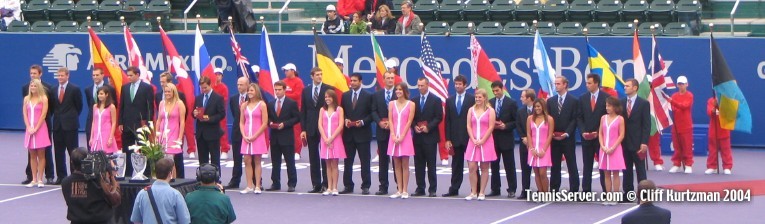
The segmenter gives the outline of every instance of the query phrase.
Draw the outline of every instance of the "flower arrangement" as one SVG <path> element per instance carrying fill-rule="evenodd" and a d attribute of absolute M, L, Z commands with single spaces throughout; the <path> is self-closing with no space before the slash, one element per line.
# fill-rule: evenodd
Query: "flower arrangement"
<path fill-rule="evenodd" d="M 168 144 L 168 140 L 167 135 L 169 134 L 169 130 L 165 130 L 161 132 L 156 131 L 152 121 L 149 121 L 148 124 L 136 130 L 135 134 L 138 140 L 137 144 L 128 148 L 136 153 L 145 156 L 149 162 L 151 169 L 153 175 L 154 173 L 154 163 L 165 157 L 165 147 L 181 148 L 182 143 L 177 141 L 173 142 L 173 145 Z"/>

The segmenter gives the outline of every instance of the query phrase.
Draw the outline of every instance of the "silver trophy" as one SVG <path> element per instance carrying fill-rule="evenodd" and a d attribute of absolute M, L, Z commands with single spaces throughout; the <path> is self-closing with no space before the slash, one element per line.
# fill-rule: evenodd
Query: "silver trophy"
<path fill-rule="evenodd" d="M 131 155 L 131 156 L 134 173 L 131 179 L 133 181 L 146 181 L 149 179 L 143 174 L 147 166 L 147 160 L 146 156 L 139 154 L 135 153 Z"/>
<path fill-rule="evenodd" d="M 125 178 L 126 166 L 125 159 L 126 161 L 126 156 L 124 153 L 120 153 L 115 160 L 116 164 L 116 174 L 117 172 L 116 179 L 119 180 L 124 180 Z"/>

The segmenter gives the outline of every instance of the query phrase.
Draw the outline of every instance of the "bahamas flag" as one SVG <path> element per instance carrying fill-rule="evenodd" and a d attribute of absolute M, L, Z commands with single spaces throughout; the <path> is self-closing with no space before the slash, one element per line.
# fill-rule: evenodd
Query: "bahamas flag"
<path fill-rule="evenodd" d="M 322 70 L 322 81 L 328 85 L 332 86 L 339 91 L 338 95 L 349 90 L 348 84 L 344 76 L 338 67 L 334 62 L 334 56 L 330 52 L 326 45 L 323 41 L 314 30 L 314 37 L 316 53 L 315 58 L 319 68 Z"/>
<path fill-rule="evenodd" d="M 712 78 L 713 88 L 715 92 L 719 108 L 720 124 L 723 129 L 730 130 L 741 131 L 747 133 L 751 133 L 752 125 L 752 119 L 750 110 L 747 102 L 742 92 L 738 86 L 731 72 L 723 55 L 712 35 L 710 39 L 711 44 Z"/>
<path fill-rule="evenodd" d="M 589 66 L 592 73 L 600 75 L 601 77 L 602 86 L 605 92 L 613 96 L 621 97 L 626 95 L 624 91 L 624 81 L 620 77 L 615 75 L 615 72 L 611 69 L 609 64 L 605 57 L 601 54 L 592 46 L 588 43 L 587 43 L 589 58 Z"/>

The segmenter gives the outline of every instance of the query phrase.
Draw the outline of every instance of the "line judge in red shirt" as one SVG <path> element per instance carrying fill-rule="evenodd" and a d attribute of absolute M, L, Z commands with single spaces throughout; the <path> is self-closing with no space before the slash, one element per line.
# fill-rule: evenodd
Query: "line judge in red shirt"
<path fill-rule="evenodd" d="M 220 68 L 215 68 L 214 72 L 216 75 L 216 79 L 213 85 L 213 91 L 224 98 L 224 104 L 229 102 L 229 94 L 228 87 L 222 82 L 223 76 L 223 70 Z M 221 137 L 220 142 L 220 148 L 221 154 L 220 159 L 228 159 L 228 153 L 231 147 L 228 141 L 228 135 L 227 120 L 225 116 L 220 122 L 220 126 L 223 131 L 222 139 Z M 224 109 L 228 107 L 227 105 L 224 105 Z"/>
<path fill-rule="evenodd" d="M 671 159 L 673 163 L 673 167 L 668 171 L 671 173 L 679 172 L 684 170 L 685 173 L 692 173 L 693 157 L 693 123 L 692 118 L 693 94 L 687 90 L 688 86 L 688 81 L 686 76 L 679 76 L 677 80 L 677 85 L 679 92 L 674 93 L 671 97 L 670 101 L 674 115 L 674 126 L 671 128 L 672 132 L 672 142 L 674 149 L 674 153 Z"/>
<path fill-rule="evenodd" d="M 719 119 L 719 110 L 716 98 L 712 97 L 707 100 L 707 114 L 710 118 L 708 134 L 708 142 L 709 152 L 707 160 L 707 169 L 704 174 L 713 174 L 718 172 L 718 150 L 722 159 L 724 174 L 728 175 L 732 175 L 733 158 L 731 148 L 730 131 L 722 128 Z"/>
<path fill-rule="evenodd" d="M 297 102 L 298 108 L 302 108 L 301 95 L 304 88 L 304 82 L 299 78 L 298 73 L 296 66 L 292 63 L 288 63 L 282 67 L 285 77 L 282 81 L 286 83 L 287 86 L 285 90 L 286 94 L 286 97 Z M 303 144 L 300 137 L 300 133 L 303 131 L 299 123 L 294 125 L 295 153 L 295 161 L 300 160 L 300 155 L 302 150 Z"/>

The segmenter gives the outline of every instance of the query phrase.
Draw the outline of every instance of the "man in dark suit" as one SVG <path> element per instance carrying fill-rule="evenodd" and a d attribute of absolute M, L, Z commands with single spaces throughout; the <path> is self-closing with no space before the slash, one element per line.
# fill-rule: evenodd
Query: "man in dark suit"
<path fill-rule="evenodd" d="M 488 196 L 499 196 L 501 187 L 500 168 L 500 158 L 506 174 L 508 198 L 514 198 L 517 185 L 515 166 L 514 146 L 515 140 L 513 133 L 516 126 L 516 115 L 518 108 L 515 100 L 505 95 L 504 86 L 501 81 L 494 81 L 491 85 L 492 91 L 495 97 L 489 101 L 494 108 L 496 113 L 496 122 L 493 134 L 495 148 L 498 159 L 491 163 L 491 192 Z"/>
<path fill-rule="evenodd" d="M 273 102 L 268 102 L 268 110 L 269 126 L 271 130 L 270 134 L 271 158 L 273 167 L 271 177 L 273 183 L 267 191 L 277 191 L 281 189 L 280 176 L 282 157 L 285 159 L 287 168 L 288 182 L 288 192 L 294 192 L 297 180 L 294 152 L 294 127 L 300 120 L 300 115 L 297 102 L 285 97 L 287 85 L 284 81 L 277 81 L 274 85 L 274 91 L 276 98 Z"/>
<path fill-rule="evenodd" d="M 601 91 L 599 86 L 601 82 L 600 76 L 596 74 L 587 74 L 586 85 L 588 92 L 583 94 L 579 98 L 579 116 L 577 120 L 579 129 L 582 134 L 582 141 L 583 173 L 582 190 L 585 192 L 592 192 L 591 184 L 592 180 L 592 175 L 594 159 L 598 155 L 600 148 L 598 133 L 602 116 L 606 114 L 606 99 L 610 96 L 606 93 Z M 605 189 L 605 178 L 600 178 L 601 189 Z M 598 169 L 601 177 L 604 176 L 603 170 Z"/>
<path fill-rule="evenodd" d="M 136 66 L 131 66 L 126 69 L 127 76 L 129 82 L 125 84 L 121 87 L 121 91 L 119 113 L 119 128 L 122 133 L 122 150 L 126 155 L 126 171 L 125 176 L 129 177 L 133 175 L 132 161 L 131 156 L 133 152 L 128 147 L 136 144 L 136 130 L 144 125 L 147 125 L 147 121 L 151 120 L 154 109 L 153 90 L 149 84 L 140 81 L 140 71 Z M 150 175 L 150 169 L 146 169 L 144 175 Z"/>
<path fill-rule="evenodd" d="M 417 188 L 412 196 L 425 196 L 425 172 L 427 166 L 428 181 L 430 185 L 428 191 L 428 197 L 435 197 L 437 188 L 436 165 L 437 146 L 440 138 L 438 126 L 443 118 L 442 101 L 437 97 L 429 94 L 428 80 L 423 77 L 418 79 L 417 84 L 420 95 L 411 98 L 416 107 L 412 128 L 414 133 L 413 138 L 415 153 L 414 159 L 415 165 L 415 173 Z"/>
<path fill-rule="evenodd" d="M 638 208 L 624 215 L 621 220 L 621 224 L 667 224 L 671 223 L 671 211 L 654 205 L 652 201 L 642 200 Z M 644 191 L 656 191 L 656 187 L 653 181 L 649 180 L 641 180 L 639 184 L 638 188 L 642 195 Z M 644 193 L 648 195 L 648 192 Z"/>
<path fill-rule="evenodd" d="M 320 68 L 316 67 L 311 70 L 312 84 L 303 89 L 301 100 L 302 106 L 300 115 L 301 125 L 303 129 L 300 138 L 308 143 L 310 168 L 312 188 L 308 193 L 318 193 L 323 192 L 323 188 L 327 189 L 327 179 L 326 166 L 325 162 L 320 159 L 319 152 L 320 135 L 318 129 L 319 110 L 326 104 L 324 98 L 326 90 L 334 88 L 326 84 L 322 83 L 322 72 Z"/>
<path fill-rule="evenodd" d="M 57 94 L 57 98 L 54 102 L 54 108 L 52 124 L 53 126 L 53 144 L 55 151 L 56 171 L 58 178 L 54 184 L 60 185 L 62 180 L 68 175 L 66 154 L 70 153 L 79 146 L 78 140 L 79 116 L 83 107 L 81 91 L 79 87 L 69 81 L 70 74 L 68 68 L 60 68 L 57 72 L 56 78 L 59 84 L 56 88 Z"/>
<path fill-rule="evenodd" d="M 363 195 L 368 195 L 371 184 L 371 161 L 370 143 L 372 139 L 371 128 L 372 117 L 371 112 L 373 102 L 371 94 L 361 89 L 361 85 L 362 79 L 360 74 L 355 73 L 350 76 L 350 84 L 351 90 L 342 94 L 341 106 L 344 110 L 345 119 L 344 124 L 346 128 L 343 132 L 343 139 L 346 152 L 346 158 L 344 162 L 343 182 L 345 189 L 339 194 L 344 194 L 353 193 L 354 186 L 353 177 L 353 168 L 355 156 L 358 152 L 361 169 L 361 176 L 362 182 L 361 187 Z"/>
<path fill-rule="evenodd" d="M 117 98 L 115 89 L 109 85 L 104 82 L 104 76 L 102 68 L 94 68 L 92 71 L 92 77 L 94 84 L 91 86 L 87 87 L 84 91 L 86 101 L 87 113 L 86 126 L 85 128 L 86 142 L 90 143 L 90 134 L 92 129 L 93 111 L 93 107 L 98 103 L 97 96 L 98 90 L 102 87 L 106 88 L 108 94 L 111 99 L 112 97 L 112 102 L 117 102 L 116 98 Z M 91 150 L 91 145 L 87 144 L 88 149 Z"/>
<path fill-rule="evenodd" d="M 239 123 L 240 121 L 240 105 L 247 101 L 247 91 L 250 83 L 248 78 L 244 77 L 238 77 L 236 86 L 239 93 L 229 96 L 229 109 L 233 119 L 231 135 L 231 140 L 234 166 L 232 170 L 232 176 L 225 189 L 237 189 L 239 186 L 242 174 L 242 161 L 243 157 L 241 151 L 242 136 Z"/>
<path fill-rule="evenodd" d="M 394 93 L 394 88 L 395 74 L 392 72 L 386 72 L 384 75 L 384 81 L 385 87 L 377 91 L 373 96 L 372 113 L 372 117 L 377 125 L 376 133 L 377 145 L 377 151 L 379 159 L 378 165 L 379 169 L 378 177 L 380 184 L 379 189 L 374 195 L 387 195 L 389 183 L 388 179 L 389 175 L 388 172 L 390 169 L 390 157 L 387 153 L 390 130 L 390 124 L 388 120 L 388 102 L 398 99 Z"/>
<path fill-rule="evenodd" d="M 651 125 L 650 122 L 650 110 L 648 101 L 637 96 L 637 92 L 639 87 L 638 81 L 634 79 L 628 79 L 625 83 L 625 92 L 628 96 L 620 101 L 623 107 L 622 114 L 625 120 L 625 135 L 622 144 L 625 159 L 626 169 L 623 173 L 623 186 L 624 192 L 633 191 L 635 180 L 633 174 L 633 164 L 635 168 L 638 182 L 647 179 L 645 157 L 648 147 L 647 147 Z"/>
<path fill-rule="evenodd" d="M 45 170 L 46 184 L 51 185 L 55 184 L 54 177 L 54 167 L 52 151 L 52 145 L 45 148 L 46 152 L 45 157 L 46 164 L 45 165 Z M 56 96 L 53 92 L 54 90 L 50 84 L 41 81 L 42 85 L 45 87 L 45 91 L 48 99 L 48 109 L 45 122 L 48 127 L 52 127 L 51 124 L 51 119 L 53 114 L 54 108 L 54 103 Z M 42 66 L 34 64 L 29 68 L 30 79 L 36 79 L 41 80 L 42 72 Z M 32 180 L 31 167 L 30 169 L 29 159 L 27 159 L 27 164 L 25 169 L 26 175 L 26 179 L 20 184 L 24 185 L 29 184 Z M 22 98 L 28 95 L 29 82 L 22 87 Z M 52 130 L 53 129 L 49 128 L 49 137 L 53 136 L 52 135 Z"/>
<path fill-rule="evenodd" d="M 521 140 L 521 143 L 519 147 L 519 161 L 521 169 L 522 190 L 520 195 L 516 198 L 523 200 L 527 198 L 527 191 L 530 190 L 530 186 L 531 168 L 528 163 L 528 149 L 527 145 L 529 142 L 527 138 L 527 117 L 532 114 L 534 100 L 536 99 L 536 95 L 533 89 L 527 89 L 521 92 L 521 97 L 520 97 L 522 104 L 521 108 L 517 111 L 517 123 L 518 135 Z"/>
<path fill-rule="evenodd" d="M 168 83 L 174 83 L 174 79 L 172 74 L 168 72 L 164 72 L 159 75 L 160 87 L 156 92 L 154 96 L 155 108 L 156 110 L 160 110 L 158 106 L 165 98 L 164 89 Z M 185 170 L 180 168 L 184 167 L 183 166 L 182 153 L 177 157 L 176 164 L 177 168 L 175 174 L 175 178 L 185 178 Z M 191 126 L 191 129 L 184 127 L 184 136 L 194 135 L 193 128 L 194 128 L 193 124 L 189 125 L 187 122 L 186 126 Z M 186 101 L 185 94 L 181 92 L 178 92 L 178 96 L 179 100 L 184 104 L 182 105 L 187 105 Z M 186 108 L 187 114 L 186 119 L 192 119 L 189 111 L 194 110 L 189 107 Z M 189 141 L 187 138 L 187 142 L 196 141 L 194 140 Z"/>
<path fill-rule="evenodd" d="M 565 156 L 569 175 L 569 191 L 576 192 L 579 190 L 579 177 L 576 160 L 575 143 L 575 134 L 576 122 L 578 117 L 579 107 L 577 99 L 573 96 L 568 94 L 568 80 L 564 76 L 560 76 L 555 79 L 555 86 L 557 95 L 547 100 L 547 108 L 555 122 L 553 141 L 551 145 L 551 157 L 552 163 L 550 183 L 551 190 L 556 191 L 560 191 L 561 181 L 561 169 L 562 157 Z"/>
<path fill-rule="evenodd" d="M 475 99 L 474 95 L 465 92 L 467 80 L 464 76 L 459 75 L 454 78 L 454 83 L 456 94 L 446 99 L 445 112 L 445 137 L 446 141 L 445 146 L 449 151 L 452 156 L 451 173 L 451 184 L 447 192 L 441 196 L 445 197 L 449 197 L 458 195 L 460 186 L 462 185 L 464 168 L 464 156 L 467 146 L 469 137 L 467 131 L 468 110 L 475 104 Z"/>
<path fill-rule="evenodd" d="M 220 139 L 223 135 L 223 131 L 218 124 L 226 115 L 223 97 L 212 91 L 211 80 L 207 77 L 201 77 L 199 81 L 201 92 L 195 99 L 195 108 L 192 114 L 196 119 L 196 138 L 198 150 L 198 158 L 200 164 L 210 163 L 218 167 L 220 173 Z"/>

